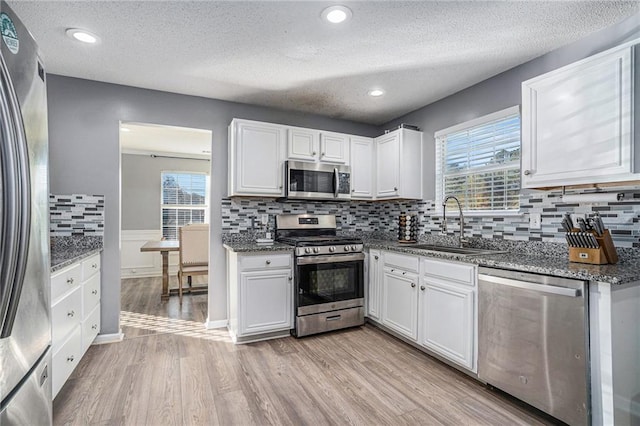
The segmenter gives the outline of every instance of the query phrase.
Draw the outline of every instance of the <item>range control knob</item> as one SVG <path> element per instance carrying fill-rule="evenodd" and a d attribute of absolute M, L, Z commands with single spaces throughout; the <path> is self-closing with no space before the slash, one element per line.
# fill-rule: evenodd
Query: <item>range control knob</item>
<path fill-rule="evenodd" d="M 334 246 L 330 246 L 332 247 L 329 247 L 329 251 L 331 252 L 335 252 L 336 248 Z"/>
<path fill-rule="evenodd" d="M 357 250 L 357 248 L 354 244 L 353 246 L 352 244 L 351 249 L 353 251 Z"/>
<path fill-rule="evenodd" d="M 314 253 L 318 253 L 319 252 L 319 248 L 318 247 L 314 247 L 313 250 Z"/>
<path fill-rule="evenodd" d="M 344 251 L 349 251 L 350 249 L 350 247 L 345 245 L 344 247 Z"/>
<path fill-rule="evenodd" d="M 311 253 L 311 248 L 308 248 L 308 247 L 304 249 L 304 252 L 308 254 L 309 253 Z"/>

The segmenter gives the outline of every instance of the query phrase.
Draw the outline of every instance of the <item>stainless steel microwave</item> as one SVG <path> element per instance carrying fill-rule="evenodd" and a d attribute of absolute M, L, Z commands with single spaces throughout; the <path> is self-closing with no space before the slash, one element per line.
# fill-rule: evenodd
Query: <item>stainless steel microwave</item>
<path fill-rule="evenodd" d="M 350 166 L 321 164 L 307 162 L 293 161 L 285 161 L 285 198 L 291 199 L 332 200 L 339 200 L 343 201 L 351 199 L 351 192 L 350 188 L 351 178 Z"/>

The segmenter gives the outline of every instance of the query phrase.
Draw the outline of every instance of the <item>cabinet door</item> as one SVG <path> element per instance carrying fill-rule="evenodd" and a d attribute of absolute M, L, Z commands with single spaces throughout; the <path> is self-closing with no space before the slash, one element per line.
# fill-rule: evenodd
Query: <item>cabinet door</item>
<path fill-rule="evenodd" d="M 235 185 L 230 195 L 246 195 L 283 196 L 283 166 L 285 150 L 285 127 L 263 123 L 238 121 L 236 125 L 235 133 Z"/>
<path fill-rule="evenodd" d="M 404 336 L 414 341 L 417 341 L 417 326 L 418 320 L 417 316 L 418 298 L 417 283 L 418 279 L 417 275 L 402 271 L 385 267 L 383 270 L 383 292 L 382 315 L 382 323 L 391 329 Z"/>
<path fill-rule="evenodd" d="M 629 174 L 633 172 L 632 147 L 632 46 L 609 51 L 522 83 L 522 187 L 527 188 L 631 180 Z"/>
<path fill-rule="evenodd" d="M 322 132 L 320 135 L 320 161 L 323 162 L 345 164 L 349 164 L 349 137 L 343 134 Z"/>
<path fill-rule="evenodd" d="M 371 138 L 357 137 L 351 137 L 351 156 L 351 171 L 352 199 L 373 199 L 374 195 L 374 162 L 375 158 L 374 153 L 374 140 Z"/>
<path fill-rule="evenodd" d="M 241 272 L 240 295 L 240 302 L 239 335 L 245 335 L 291 329 L 293 322 L 293 298 L 292 275 L 289 269 Z"/>
<path fill-rule="evenodd" d="M 376 250 L 370 250 L 368 260 L 369 258 L 369 267 L 368 271 L 369 275 L 368 290 L 367 312 L 367 316 L 378 321 L 380 319 L 381 297 L 381 264 L 382 266 L 381 252 Z"/>
<path fill-rule="evenodd" d="M 318 156 L 319 138 L 320 132 L 312 129 L 296 128 L 289 128 L 287 132 L 287 155 L 288 159 L 312 161 L 318 161 Z"/>
<path fill-rule="evenodd" d="M 420 309 L 421 313 L 420 336 L 420 344 L 450 360 L 470 370 L 474 369 L 473 351 L 474 345 L 474 291 L 470 288 L 448 284 L 426 278 L 420 288 Z"/>
<path fill-rule="evenodd" d="M 376 184 L 377 188 L 376 193 L 376 198 L 390 198 L 397 197 L 399 193 L 400 178 L 399 169 L 400 147 L 400 135 L 397 131 L 375 138 L 376 146 L 376 171 L 377 175 Z"/>

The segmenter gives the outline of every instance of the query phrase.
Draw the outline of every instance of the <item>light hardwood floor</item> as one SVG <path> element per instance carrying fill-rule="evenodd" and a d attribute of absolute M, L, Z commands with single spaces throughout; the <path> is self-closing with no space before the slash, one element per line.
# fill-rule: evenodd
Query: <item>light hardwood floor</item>
<path fill-rule="evenodd" d="M 153 279 L 130 279 L 122 283 L 122 319 L 125 340 L 120 343 L 92 346 L 54 401 L 54 424 L 97 425 L 323 425 L 327 424 L 398 425 L 492 425 L 547 424 L 548 420 L 497 393 L 486 388 L 478 382 L 369 325 L 363 327 L 297 339 L 291 337 L 243 345 L 232 345 L 225 329 L 206 330 L 202 327 L 206 316 L 206 295 L 186 295 L 181 307 L 174 296 L 167 303 L 159 300 L 160 281 Z"/>

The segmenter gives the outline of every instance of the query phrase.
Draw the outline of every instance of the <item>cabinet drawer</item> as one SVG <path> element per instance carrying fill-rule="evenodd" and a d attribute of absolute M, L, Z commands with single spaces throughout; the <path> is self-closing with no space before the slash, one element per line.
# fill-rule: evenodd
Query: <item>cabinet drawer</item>
<path fill-rule="evenodd" d="M 67 268 L 66 268 L 53 274 L 51 278 L 51 302 L 54 303 L 68 292 L 78 287 L 81 283 L 81 266 L 79 263 Z"/>
<path fill-rule="evenodd" d="M 408 271 L 417 273 L 419 269 L 419 261 L 418 257 L 410 255 L 404 255 L 391 252 L 384 252 L 384 265 L 391 268 L 396 267 Z"/>
<path fill-rule="evenodd" d="M 100 254 L 94 255 L 87 259 L 82 262 L 82 278 L 84 282 L 90 277 L 95 274 L 99 273 L 101 267 Z"/>
<path fill-rule="evenodd" d="M 95 338 L 98 334 L 100 330 L 101 323 L 100 322 L 100 307 L 96 306 L 86 318 L 82 323 L 82 353 L 86 352 L 89 347 L 93 342 Z"/>
<path fill-rule="evenodd" d="M 83 283 L 83 290 L 82 313 L 82 317 L 83 319 L 99 304 L 100 300 L 100 277 L 98 273 Z"/>
<path fill-rule="evenodd" d="M 52 361 L 52 395 L 55 397 L 75 368 L 79 362 L 82 356 L 81 326 L 78 324 L 70 336 L 53 356 Z"/>
<path fill-rule="evenodd" d="M 82 311 L 82 293 L 79 287 L 56 303 L 52 308 L 52 350 L 55 352 L 60 346 L 74 327 L 80 324 Z"/>
<path fill-rule="evenodd" d="M 249 255 L 240 257 L 240 270 L 261 269 L 269 269 L 290 268 L 292 256 L 288 254 L 274 254 L 272 255 L 263 255 L 253 256 Z"/>
<path fill-rule="evenodd" d="M 428 259 L 423 259 L 424 275 L 429 276 L 446 279 L 455 283 L 475 286 L 475 268 L 473 265 L 463 264 L 452 262 L 439 261 Z"/>

